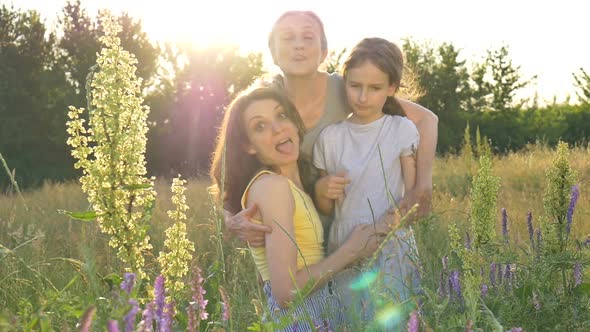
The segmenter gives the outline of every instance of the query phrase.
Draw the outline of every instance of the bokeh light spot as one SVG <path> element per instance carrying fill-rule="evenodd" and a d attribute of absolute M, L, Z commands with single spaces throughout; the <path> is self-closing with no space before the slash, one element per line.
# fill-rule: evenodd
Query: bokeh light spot
<path fill-rule="evenodd" d="M 378 271 L 372 270 L 374 271 L 367 271 L 361 274 L 360 275 L 357 279 L 352 282 L 351 281 L 350 288 L 353 290 L 359 290 L 367 288 L 376 280 L 378 275 Z"/>

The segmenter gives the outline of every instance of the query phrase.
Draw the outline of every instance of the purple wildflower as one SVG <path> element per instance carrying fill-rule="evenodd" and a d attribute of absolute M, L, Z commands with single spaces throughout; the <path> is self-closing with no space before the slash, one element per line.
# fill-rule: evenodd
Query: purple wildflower
<path fill-rule="evenodd" d="M 469 250 L 471 249 L 471 241 L 470 236 L 468 232 L 466 232 L 465 235 L 466 235 L 465 242 L 465 248 Z"/>
<path fill-rule="evenodd" d="M 119 332 L 119 328 L 118 323 L 116 320 L 109 320 L 107 324 L 107 331 L 110 332 Z"/>
<path fill-rule="evenodd" d="M 577 201 L 579 196 L 579 192 L 578 185 L 574 185 L 571 189 L 571 197 L 566 217 L 567 222 L 566 225 L 566 234 L 570 234 L 573 217 L 573 215 Z"/>
<path fill-rule="evenodd" d="M 502 233 L 505 243 L 509 242 L 508 241 L 508 221 L 507 212 L 505 208 L 503 208 L 501 209 L 502 217 Z"/>
<path fill-rule="evenodd" d="M 521 332 L 524 330 L 520 327 L 514 327 L 509 330 L 507 331 L 510 332 Z"/>
<path fill-rule="evenodd" d="M 536 232 L 537 244 L 537 249 L 539 249 L 541 248 L 542 240 L 542 234 L 540 228 L 537 228 L 535 234 Z"/>
<path fill-rule="evenodd" d="M 146 307 L 142 313 L 142 320 L 140 323 L 141 329 L 138 330 L 141 332 L 145 332 L 149 331 L 151 332 L 153 327 L 154 311 L 154 302 L 150 302 L 146 304 Z"/>
<path fill-rule="evenodd" d="M 460 299 L 462 298 L 461 286 L 460 281 L 460 272 L 457 270 L 451 271 L 450 282 L 452 289 L 455 293 L 457 298 Z"/>
<path fill-rule="evenodd" d="M 574 286 L 576 286 L 582 283 L 582 267 L 580 262 L 576 262 L 574 268 Z"/>
<path fill-rule="evenodd" d="M 132 306 L 131 307 L 130 311 L 126 314 L 124 318 L 125 326 L 125 331 L 128 332 L 132 332 L 134 329 L 135 324 L 136 316 L 139 310 L 139 306 L 138 302 L 134 299 L 130 299 L 128 303 Z"/>
<path fill-rule="evenodd" d="M 124 276 L 124 280 L 120 283 L 120 288 L 124 291 L 125 291 L 129 296 L 135 284 L 136 275 L 133 273 L 125 273 Z"/>
<path fill-rule="evenodd" d="M 219 285 L 219 291 L 221 296 L 222 314 L 222 321 L 228 321 L 230 318 L 230 310 L 229 297 L 227 293 L 223 287 Z"/>
<path fill-rule="evenodd" d="M 196 317 L 194 308 L 192 304 L 188 304 L 190 305 L 186 308 L 187 314 L 187 318 L 188 322 L 187 323 L 187 330 L 190 332 L 195 332 L 197 331 L 196 326 Z"/>
<path fill-rule="evenodd" d="M 192 297 L 199 312 L 198 320 L 204 320 L 208 318 L 208 314 L 206 310 L 206 306 L 209 301 L 203 297 L 206 293 L 205 289 L 203 288 L 203 284 L 204 280 L 201 274 L 201 270 L 195 265 L 193 282 L 191 287 L 193 292 L 193 297 Z"/>
<path fill-rule="evenodd" d="M 407 324 L 407 331 L 410 332 L 418 332 L 419 330 L 419 322 L 418 315 L 417 311 L 413 311 L 410 315 L 410 317 Z"/>
<path fill-rule="evenodd" d="M 491 263 L 490 266 L 490 284 L 493 288 L 495 286 L 496 276 L 496 263 Z"/>
<path fill-rule="evenodd" d="M 488 286 L 486 284 L 482 284 L 481 287 L 481 297 L 484 298 L 487 296 L 488 292 Z"/>
<path fill-rule="evenodd" d="M 446 271 L 448 268 L 448 259 L 449 259 L 448 255 L 445 255 L 442 259 L 442 263 L 443 271 Z"/>
<path fill-rule="evenodd" d="M 533 292 L 533 299 L 532 297 L 534 307 L 536 311 L 539 311 L 541 308 L 541 306 L 538 295 L 536 292 Z"/>
<path fill-rule="evenodd" d="M 583 243 L 584 246 L 586 247 L 590 246 L 590 235 Z"/>
<path fill-rule="evenodd" d="M 154 285 L 154 304 L 155 308 L 156 322 L 160 322 L 161 321 L 165 303 L 165 278 L 161 275 L 156 278 Z"/>
<path fill-rule="evenodd" d="M 165 332 L 171 332 L 172 330 L 172 326 L 174 314 L 175 314 L 174 309 L 174 302 L 170 302 L 165 304 L 165 308 L 160 322 L 160 330 L 158 331 Z"/>
<path fill-rule="evenodd" d="M 507 264 L 505 268 L 504 277 L 504 278 L 506 282 L 506 287 L 509 288 L 512 286 L 512 281 L 511 283 L 512 277 L 511 268 L 510 264 Z"/>
<path fill-rule="evenodd" d="M 503 281 L 503 276 L 502 265 L 500 264 L 498 264 L 497 269 L 497 275 L 498 285 L 501 285 Z"/>

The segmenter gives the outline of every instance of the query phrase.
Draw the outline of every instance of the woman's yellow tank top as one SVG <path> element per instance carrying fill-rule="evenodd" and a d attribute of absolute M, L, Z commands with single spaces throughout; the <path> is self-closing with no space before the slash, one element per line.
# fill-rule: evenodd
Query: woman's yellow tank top
<path fill-rule="evenodd" d="M 297 252 L 297 266 L 298 270 L 303 269 L 305 264 L 310 265 L 315 264 L 322 260 L 324 256 L 323 241 L 323 229 L 320 218 L 311 198 L 304 191 L 300 189 L 290 180 L 288 180 L 289 185 L 295 203 L 295 207 L 293 219 L 294 225 L 295 241 L 300 251 Z M 270 274 L 266 254 L 266 250 L 263 246 L 262 248 L 250 248 L 256 265 L 264 281 L 270 280 Z M 252 184 L 259 177 L 264 174 L 276 174 L 267 170 L 263 170 L 256 174 L 252 179 L 245 190 L 241 200 L 242 209 L 246 207 L 247 198 L 248 192 Z M 283 231 L 278 225 L 271 225 L 274 233 Z M 252 220 L 253 222 L 262 223 L 260 220 Z"/>

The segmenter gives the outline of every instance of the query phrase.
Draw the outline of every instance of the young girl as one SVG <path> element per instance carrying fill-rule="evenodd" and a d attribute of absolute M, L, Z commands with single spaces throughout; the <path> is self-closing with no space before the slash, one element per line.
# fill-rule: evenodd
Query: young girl
<path fill-rule="evenodd" d="M 323 243 L 323 229 L 313 202 L 304 189 L 314 183 L 308 183 L 305 174 L 311 168 L 299 159 L 299 148 L 304 133 L 302 121 L 293 105 L 280 91 L 269 86 L 261 85 L 244 92 L 233 101 L 226 112 L 219 134 L 211 171 L 215 186 L 223 189 L 221 196 L 225 209 L 233 213 L 256 204 L 259 208 L 252 218 L 261 223 L 273 226 L 274 232 L 265 235 L 266 247 L 251 249 L 258 270 L 263 280 L 270 320 L 277 323 L 286 319 L 291 325 L 275 325 L 277 331 L 311 331 L 314 325 L 337 327 L 343 312 L 335 295 L 325 284 L 332 276 L 354 261 L 372 254 L 389 229 L 388 225 L 361 225 L 353 229 L 342 245 L 329 256 L 324 258 Z M 297 301 L 294 291 L 304 289 L 313 291 L 303 295 L 303 301 Z"/>
<path fill-rule="evenodd" d="M 316 207 L 323 213 L 335 213 L 329 236 L 328 251 L 338 250 L 355 226 L 369 224 L 401 200 L 405 191 L 413 190 L 416 180 L 416 152 L 419 141 L 418 131 L 412 121 L 394 114 L 401 114 L 401 108 L 395 97 L 401 83 L 403 64 L 402 52 L 395 44 L 380 38 L 366 38 L 354 47 L 343 68 L 344 83 L 348 102 L 353 111 L 351 116 L 345 120 L 328 126 L 321 132 L 314 148 L 313 163 L 327 179 L 325 185 L 316 187 Z M 410 229 L 400 229 L 386 245 L 373 266 L 369 268 L 369 273 L 377 274 L 385 287 L 375 292 L 375 284 L 361 285 L 368 278 L 357 269 L 349 269 L 338 275 L 335 280 L 345 306 L 362 315 L 362 319 L 370 319 L 380 307 L 405 302 L 415 285 L 413 255 L 415 247 Z"/>

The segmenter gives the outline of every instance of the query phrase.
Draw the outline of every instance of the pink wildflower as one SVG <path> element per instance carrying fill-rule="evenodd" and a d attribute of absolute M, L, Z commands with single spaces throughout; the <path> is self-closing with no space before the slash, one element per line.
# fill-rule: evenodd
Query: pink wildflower
<path fill-rule="evenodd" d="M 418 315 L 417 311 L 413 311 L 410 315 L 410 317 L 407 324 L 407 331 L 410 332 L 418 332 L 419 330 L 419 324 Z"/>
<path fill-rule="evenodd" d="M 198 310 L 199 314 L 198 319 L 201 320 L 205 320 L 208 318 L 208 314 L 206 308 L 208 300 L 203 297 L 206 293 L 205 289 L 203 288 L 203 284 L 204 280 L 201 274 L 201 270 L 197 267 L 195 267 L 194 272 L 194 276 L 192 285 L 193 297 L 192 297 Z"/>

